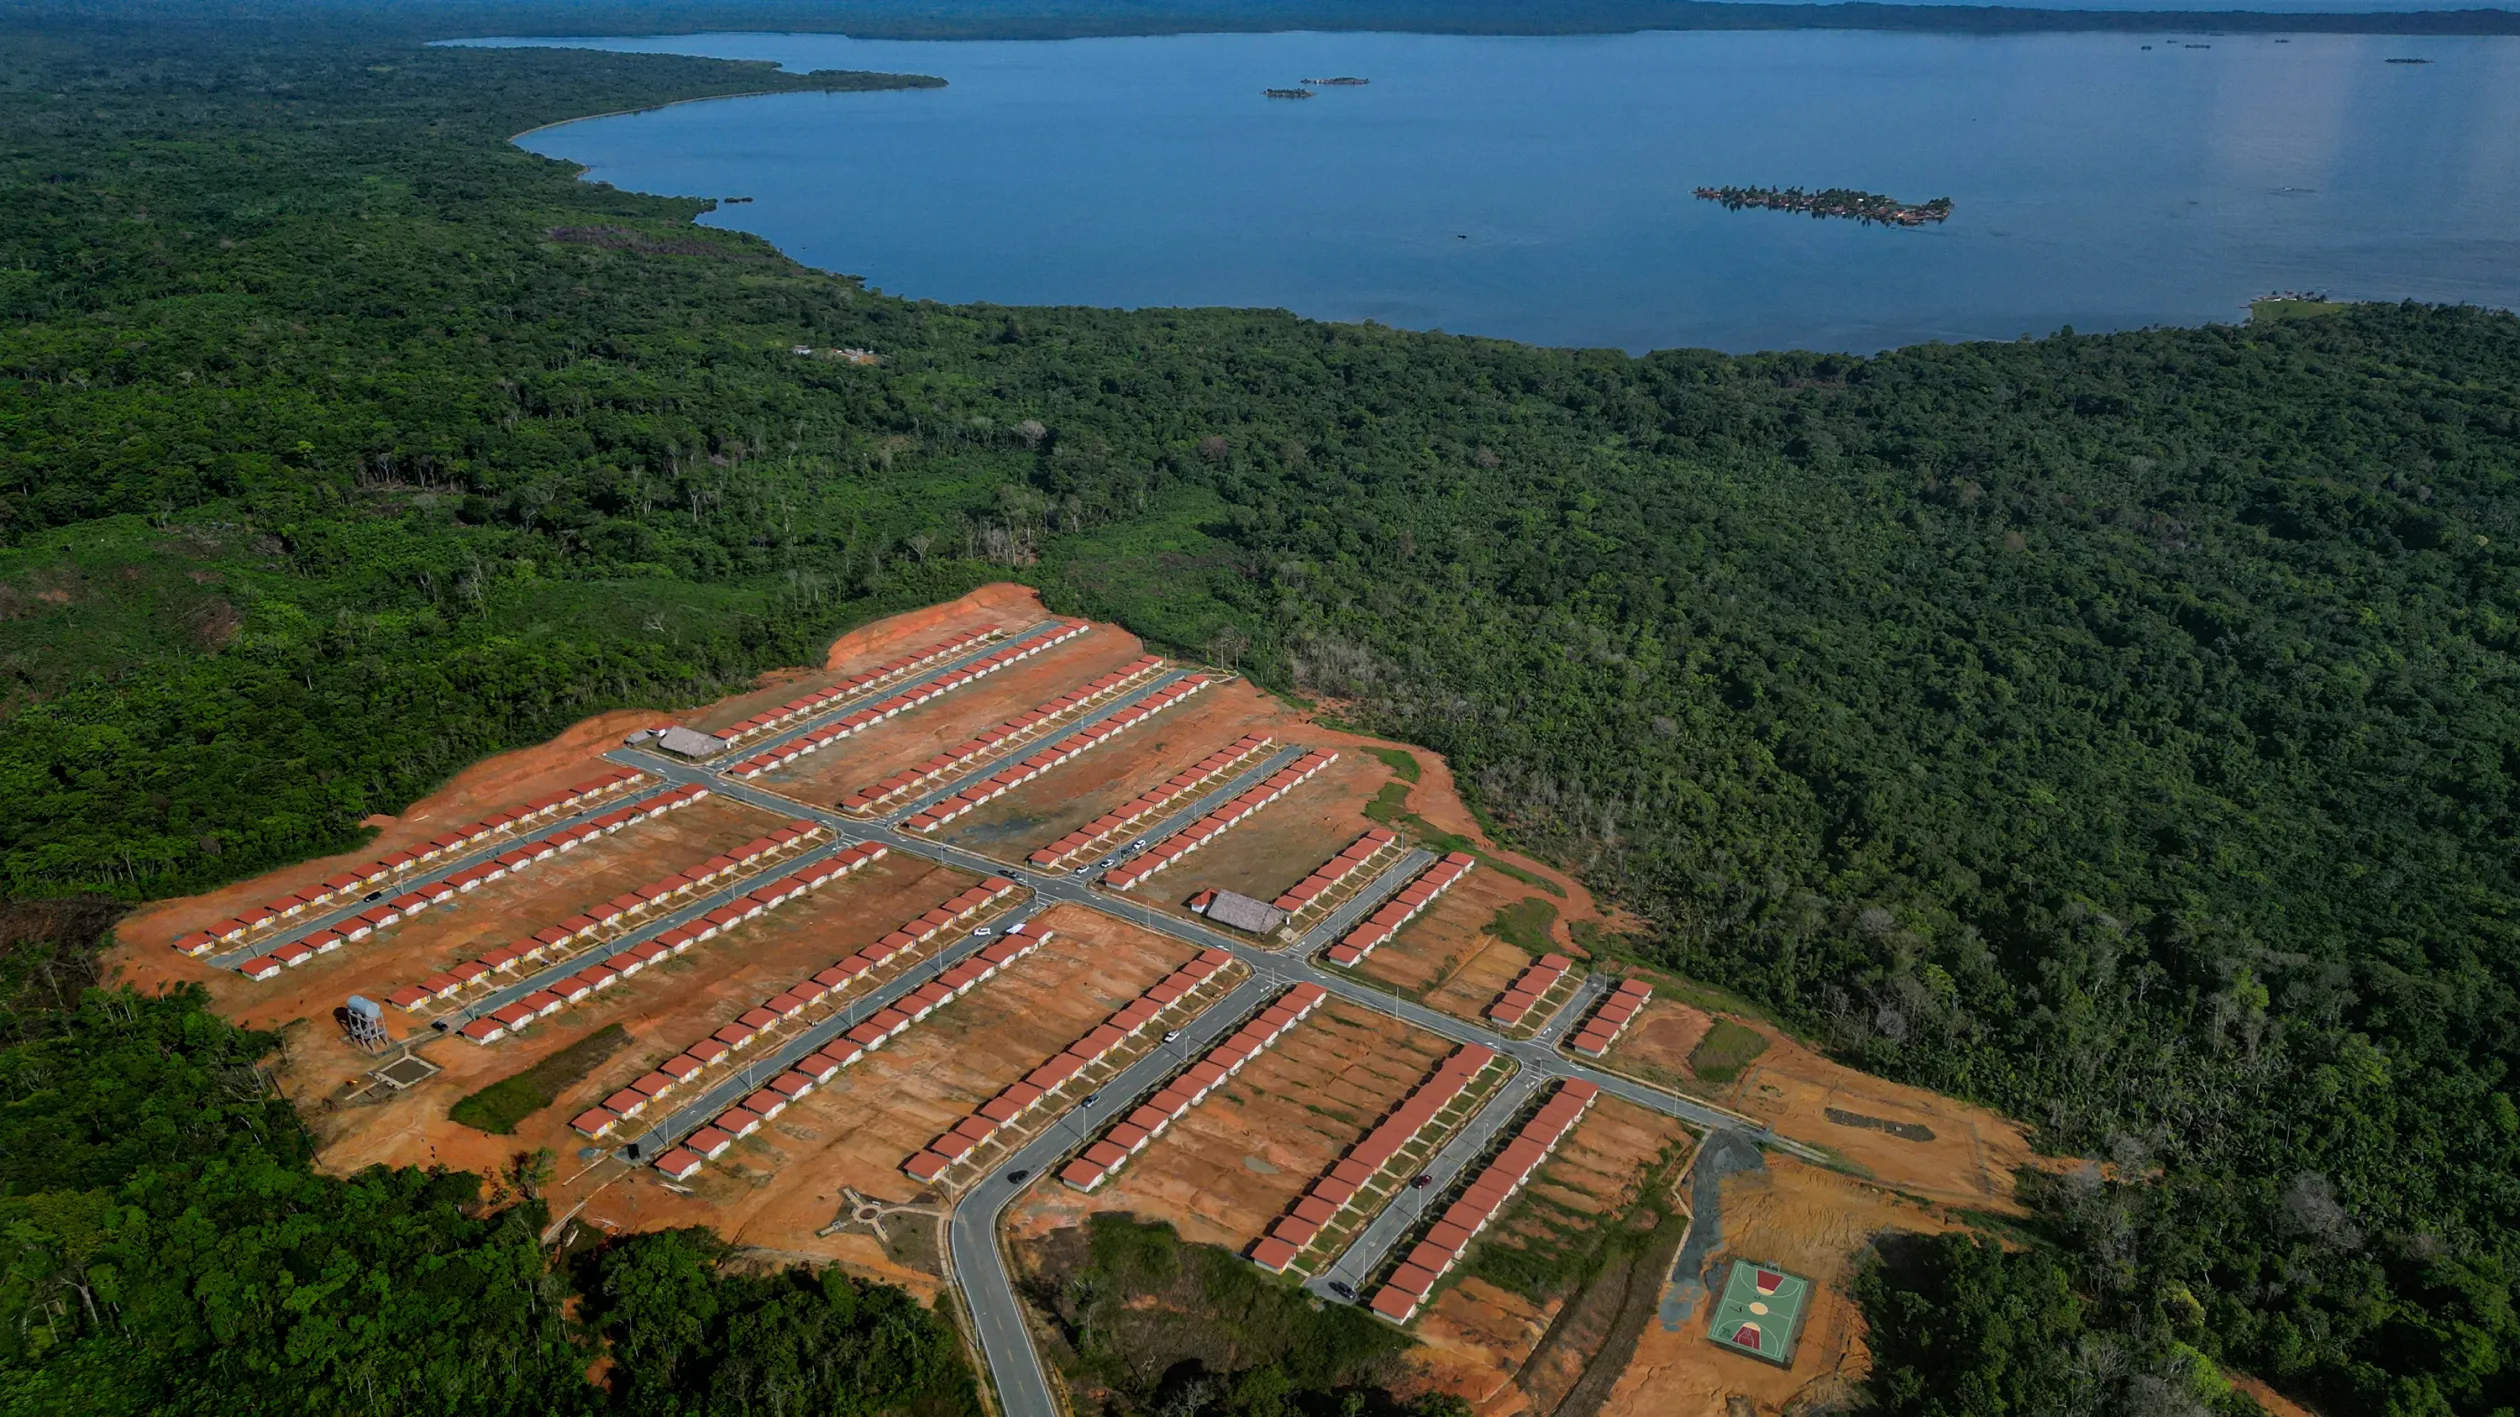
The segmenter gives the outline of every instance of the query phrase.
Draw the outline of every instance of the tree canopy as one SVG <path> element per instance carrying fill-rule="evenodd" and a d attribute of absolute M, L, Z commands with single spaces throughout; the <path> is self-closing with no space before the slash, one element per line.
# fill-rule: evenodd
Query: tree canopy
<path fill-rule="evenodd" d="M 2520 320 L 2480 309 L 2366 306 L 2295 322 L 1900 350 L 1877 358 L 1553 350 L 1244 311 L 959 308 L 883 296 L 691 219 L 702 204 L 609 191 L 504 141 L 534 123 L 715 92 L 894 82 L 659 56 L 472 50 L 171 20 L 135 30 L 27 20 L 0 36 L 0 396 L 0 886 L 16 897 L 179 894 L 337 848 L 465 763 L 609 706 L 701 700 L 870 617 L 1005 576 L 1290 692 L 1334 696 L 1375 729 L 1441 750 L 1503 835 L 1569 865 L 1653 924 L 1623 948 L 1745 991 L 1863 1067 L 1999 1105 L 2107 1168 L 2041 1193 L 2040 1234 L 2076 1317 L 2028 1330 L 2052 1349 L 2095 1331 L 2182 1345 L 2344 1410 L 2475 1414 L 2520 1403 L 2512 1288 L 2520 1221 L 2515 812 Z M 290 1171 L 288 1129 L 241 1082 L 255 1051 L 189 1004 L 95 1000 L 66 1039 L 134 1079 L 89 1099 L 57 1082 L 11 1095 L 36 1150 L 0 1148 L 12 1196 L 45 1203 L 24 1325 L 11 1374 L 72 1405 L 119 1390 L 81 1377 L 114 1344 L 156 1344 L 281 1405 L 388 1381 L 330 1355 L 227 1356 L 220 1325 L 295 1314 L 293 1294 L 356 1295 L 360 1325 L 476 1308 L 502 1358 L 443 1379 L 424 1348 L 377 1401 L 501 1404 L 574 1361 L 522 1247 L 443 1178 L 376 1176 L 293 1201 L 277 1180 L 197 1205 L 191 1187 Z M 108 1309 L 79 1257 L 142 1226 L 169 1255 L 232 1228 L 249 1258 L 301 1213 L 392 1213 L 379 1235 L 238 1266 L 232 1295 Z M 726 1375 L 784 1363 L 818 1299 L 776 1286 L 728 1302 Z M 450 1256 L 436 1291 L 359 1280 L 387 1242 Z M 876 348 L 873 368 L 794 355 L 794 346 Z M 99 1120 L 130 1105 L 148 1142 Z"/>

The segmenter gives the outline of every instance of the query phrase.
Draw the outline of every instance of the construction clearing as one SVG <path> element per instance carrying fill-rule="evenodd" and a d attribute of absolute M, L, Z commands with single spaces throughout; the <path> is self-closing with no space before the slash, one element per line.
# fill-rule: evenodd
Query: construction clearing
<path fill-rule="evenodd" d="M 1680 981 L 1590 959 L 1571 927 L 1614 928 L 1575 881 L 1488 842 L 1436 758 L 1323 724 L 1226 671 L 1157 653 L 1117 627 L 1048 614 L 1029 590 L 1002 585 L 844 635 L 824 662 L 687 714 L 606 713 L 539 747 L 484 762 L 378 829 L 367 848 L 128 916 L 113 962 L 136 985 L 199 984 L 229 1017 L 288 1034 L 281 1084 L 308 1112 L 325 1167 L 444 1166 L 494 1172 L 547 1152 L 553 1240 L 698 1224 L 765 1255 L 838 1264 L 932 1298 L 951 1289 L 1011 1417 L 1056 1413 L 1002 1254 L 1107 1213 L 1165 1225 L 1323 1303 L 1355 1303 L 1413 1341 L 1402 1388 L 1456 1392 L 1484 1411 L 1723 1412 L 1731 1394 L 1772 1405 L 1862 1357 L 1846 1286 L 1862 1242 L 1911 1204 L 1913 1229 L 1951 1223 L 1932 1202 L 2003 1209 L 2028 1145 L 2001 1118 L 1841 1069 L 1765 1024 L 1695 1008 Z M 1862 1219 L 1812 1247 L 1734 1217 L 1787 1189 Z M 1712 1178 L 1693 1159 L 1710 1136 L 1777 1162 Z M 1723 1245 L 1682 1250 L 1705 1230 L 1697 1194 L 1725 1209 Z"/>

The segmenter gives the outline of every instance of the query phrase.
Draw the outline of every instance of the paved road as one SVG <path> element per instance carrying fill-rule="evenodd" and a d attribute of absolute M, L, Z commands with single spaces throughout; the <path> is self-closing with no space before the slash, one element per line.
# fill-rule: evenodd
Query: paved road
<path fill-rule="evenodd" d="M 426 868 L 353 896 L 341 904 L 310 914 L 303 914 L 253 944 L 219 952 L 206 959 L 213 966 L 232 969 L 245 960 L 268 954 L 271 950 L 323 928 L 340 926 L 380 903 L 414 891 L 475 865 L 484 864 L 523 845 L 620 809 L 642 803 L 666 791 L 671 784 L 658 783 L 642 789 L 609 796 L 581 811 L 556 817 L 502 835 L 476 849 L 458 856 L 443 858 Z M 461 897 L 430 907 L 439 910 L 449 909 L 460 901 Z"/>
<path fill-rule="evenodd" d="M 1254 973 L 1182 1028 L 1182 1037 L 1132 1064 L 1040 1135 L 1008 1156 L 964 1192 L 949 1218 L 949 1249 L 954 1275 L 964 1294 L 999 1394 L 1002 1417 L 1059 1417 L 1059 1409 L 1037 1355 L 998 1242 L 1003 1214 L 1030 1184 L 1055 1184 L 1054 1168 L 1069 1152 L 1076 1150 L 1283 990 L 1283 984 Z"/>
<path fill-rule="evenodd" d="M 1479 1043 L 1515 1060 L 1518 1084 L 1534 1087 L 1552 1078 L 1584 1078 L 1611 1095 L 1711 1132 L 1724 1132 L 1816 1159 L 1809 1149 L 1678 1095 L 1577 1063 L 1557 1051 L 1554 1037 L 1580 1016 L 1581 993 L 1537 1036 L 1519 1041 L 1382 990 L 1351 974 L 1318 967 L 1312 955 L 1403 885 L 1432 857 L 1415 851 L 1288 949 L 1177 917 L 1098 887 L 1087 873 L 1047 872 L 1001 861 L 879 821 L 856 820 L 808 802 L 639 749 L 625 748 L 608 755 L 673 781 L 707 782 L 714 790 L 782 814 L 820 821 L 847 842 L 866 840 L 973 872 L 1011 878 L 1033 891 L 1037 909 L 1061 902 L 1095 909 L 1191 944 L 1227 950 L 1252 968 L 1254 976 L 1227 998 L 1258 997 L 1292 982 L 1313 982 L 1334 996 L 1459 1043 Z M 1081 1108 L 975 1183 L 952 1215 L 949 1253 L 1007 1417 L 1061 1417 L 996 1242 L 998 1221 L 1026 1184 L 1037 1184 L 1052 1162 L 1079 1146 L 1136 1094 L 1141 1075 L 1150 1087 L 1163 1071 L 1154 1055 L 1129 1069 Z M 1272 767 L 1265 763 L 1135 838 L 1134 842 L 1158 841 Z M 1187 1028 L 1188 1038 L 1213 1038 L 1238 1017 L 1222 1003 Z M 642 1152 L 680 1138 L 676 1128 L 697 1103 L 641 1140 Z M 1377 1217 L 1385 1247 L 1407 1228 L 1397 1218 Z M 1492 1103 L 1479 1116 L 1510 1117 Z M 1031 1173 L 1021 1185 L 1005 1179 L 1018 1170 Z"/>
<path fill-rule="evenodd" d="M 1436 1178 L 1425 1190 L 1402 1189 L 1351 1243 L 1347 1250 L 1305 1285 L 1318 1296 L 1334 1300 L 1342 1298 L 1331 1287 L 1333 1280 L 1344 1284 L 1360 1300 L 1367 1281 L 1382 1269 L 1393 1247 L 1416 1232 L 1440 1201 L 1448 1201 L 1467 1172 L 1495 1147 L 1503 1130 L 1543 1088 L 1559 1080 L 1537 1069 L 1524 1069 L 1499 1088 L 1427 1164 L 1424 1173 Z M 1595 975 L 1585 980 L 1572 1000 L 1539 1033 L 1540 1041 L 1554 1041 L 1569 1027 L 1589 998 L 1609 988 L 1607 976 Z"/>
<path fill-rule="evenodd" d="M 753 1050 L 743 1070 L 657 1119 L 630 1146 L 631 1159 L 653 1159 L 793 1065 L 994 941 L 1007 929 L 1029 918 L 1034 911 L 1022 910 L 989 923 L 990 936 L 967 935 L 886 982 L 842 1005 L 838 1011 L 772 1048 Z M 939 1006 L 950 1010 L 954 1001 Z"/>
<path fill-rule="evenodd" d="M 896 824 L 960 791 L 974 779 L 1001 770 L 1009 764 L 1076 733 L 1086 731 L 1165 688 L 1189 676 L 1190 671 L 1174 670 L 1159 673 L 1070 722 L 1041 729 L 1009 745 L 1004 740 L 952 769 L 947 777 L 935 780 L 941 784 L 913 794 L 906 802 L 874 815 L 874 819 L 889 825 Z"/>
<path fill-rule="evenodd" d="M 935 663 L 892 682 L 874 685 L 855 695 L 833 701 L 807 717 L 796 720 L 778 730 L 729 749 L 709 761 L 711 767 L 725 767 L 783 747 L 825 725 L 880 700 L 911 691 L 1023 640 L 1025 630 L 987 640 L 959 655 Z"/>

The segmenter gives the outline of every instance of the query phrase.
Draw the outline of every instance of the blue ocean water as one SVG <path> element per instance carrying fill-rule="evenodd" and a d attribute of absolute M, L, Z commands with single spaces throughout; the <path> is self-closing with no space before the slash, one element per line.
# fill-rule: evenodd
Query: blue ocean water
<path fill-rule="evenodd" d="M 569 122 L 519 139 L 626 189 L 756 199 L 705 218 L 761 234 L 802 260 L 917 298 L 1026 304 L 1257 306 L 1566 346 L 1877 349 L 1897 344 L 2236 319 L 2249 298 L 2275 289 L 2520 306 L 2520 40 L 2090 34 L 1976 37 L 1834 32 L 1681 33 L 1529 38 L 1304 33 L 950 44 L 760 33 L 536 42 L 941 75 L 945 90 L 733 99 Z M 1947 225 L 1906 231 L 1717 206 L 1690 193 L 1716 184 L 1845 186 L 1958 204 Z M 1261 90 L 1337 74 L 1372 80 L 1300 100 L 1264 99 Z"/>

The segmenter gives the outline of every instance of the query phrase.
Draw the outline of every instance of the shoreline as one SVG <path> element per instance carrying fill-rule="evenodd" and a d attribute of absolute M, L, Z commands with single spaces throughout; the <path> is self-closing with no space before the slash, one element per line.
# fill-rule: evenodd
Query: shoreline
<path fill-rule="evenodd" d="M 555 128 L 598 119 L 640 115 L 679 106 L 804 93 L 871 93 L 928 90 L 948 87 L 948 82 L 940 77 L 919 75 L 889 75 L 888 77 L 928 79 L 933 82 L 908 83 L 857 88 L 803 86 L 691 97 L 636 107 L 573 116 L 537 125 L 510 135 L 504 140 L 511 144 L 520 144 L 525 137 Z M 450 47 L 492 47 L 488 46 L 455 45 Z"/>

